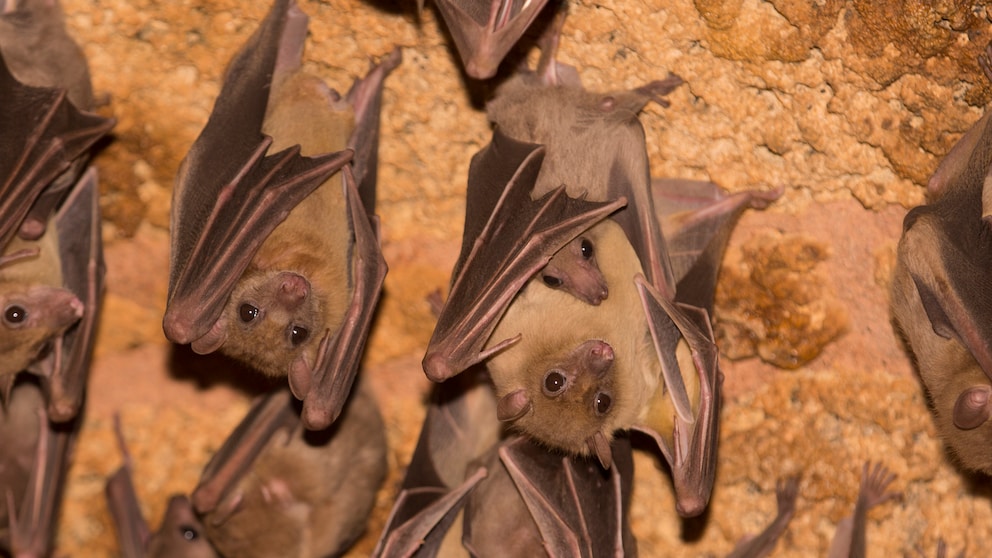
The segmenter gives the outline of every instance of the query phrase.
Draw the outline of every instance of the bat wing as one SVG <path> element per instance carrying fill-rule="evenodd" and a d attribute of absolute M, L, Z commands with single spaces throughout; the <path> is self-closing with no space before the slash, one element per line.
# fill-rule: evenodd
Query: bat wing
<path fill-rule="evenodd" d="M 105 266 L 103 258 L 98 198 L 97 172 L 91 167 L 80 179 L 56 215 L 62 273 L 66 289 L 70 291 L 83 303 L 84 311 L 82 318 L 65 332 L 59 342 L 55 360 L 42 365 L 49 369 L 43 374 L 48 395 L 48 414 L 51 421 L 65 422 L 77 416 L 83 404 L 84 394 L 89 373 L 89 366 L 104 285 Z"/>
<path fill-rule="evenodd" d="M 243 419 L 204 468 L 199 482 L 192 495 L 193 506 L 199 515 L 219 512 L 220 521 L 235 509 L 219 510 L 219 505 L 240 479 L 251 467 L 254 461 L 269 442 L 274 434 L 281 429 L 295 429 L 299 424 L 299 419 L 290 393 L 285 389 L 277 389 L 256 401 Z"/>
<path fill-rule="evenodd" d="M 436 382 L 447 379 L 514 343 L 516 339 L 504 340 L 487 349 L 483 347 L 511 301 L 528 280 L 545 265 L 556 252 L 581 233 L 626 204 L 626 197 L 607 202 L 592 202 L 568 197 L 562 186 L 533 201 L 530 196 L 543 160 L 544 147 L 519 142 L 504 135 L 497 129 L 490 144 L 474 157 L 470 167 L 466 206 L 466 221 L 461 253 L 453 274 L 454 278 L 450 294 L 441 312 L 423 363 L 428 377 Z"/>
<path fill-rule="evenodd" d="M 145 558 L 146 549 L 151 538 L 151 532 L 142 514 L 132 478 L 132 465 L 131 458 L 123 437 L 119 416 L 115 416 L 115 428 L 124 463 L 107 480 L 105 487 L 105 495 L 110 513 L 117 532 L 120 550 L 123 558 Z"/>
<path fill-rule="evenodd" d="M 911 277 L 934 332 L 944 338 L 959 340 L 970 352 L 984 372 L 992 380 L 992 325 L 986 317 L 992 315 L 992 299 L 987 294 L 992 291 L 992 283 L 985 272 L 989 263 L 989 244 L 985 241 L 989 231 L 981 234 L 962 226 L 970 224 L 972 228 L 983 228 L 991 226 L 984 220 L 979 218 L 977 209 L 972 205 L 970 219 L 953 211 L 948 218 L 941 214 L 947 211 L 938 206 L 923 206 L 911 210 L 905 219 L 903 236 L 899 245 L 900 260 Z M 978 245 L 962 244 L 962 240 L 971 236 L 977 237 Z"/>
<path fill-rule="evenodd" d="M 738 218 L 746 208 L 762 209 L 781 195 L 782 189 L 764 192 L 749 191 L 728 195 L 718 186 L 710 182 L 675 179 L 653 179 L 652 184 L 653 199 L 657 202 L 658 217 L 667 242 L 668 252 L 676 285 L 677 299 L 681 302 L 708 309 L 712 309 L 717 275 L 729 237 Z"/>
<path fill-rule="evenodd" d="M 705 309 L 680 303 L 660 293 L 641 277 L 636 282 L 649 323 L 649 328 L 662 368 L 662 375 L 675 407 L 674 448 L 669 448 L 666 442 L 655 432 L 649 429 L 635 428 L 649 435 L 655 442 L 671 467 L 676 493 L 676 506 L 681 516 L 688 517 L 700 514 L 708 503 L 715 474 L 721 401 L 720 386 L 722 379 L 718 364 L 718 355 L 708 313 Z M 691 352 L 693 365 L 699 380 L 699 401 L 696 413 L 692 412 L 676 352 L 677 346 L 684 339 Z"/>
<path fill-rule="evenodd" d="M 435 386 L 421 433 L 398 496 L 373 556 L 434 556 L 471 491 L 488 473 L 484 467 L 472 467 L 473 460 L 498 440 L 499 426 L 493 419 L 497 403 L 490 387 L 475 374 L 466 374 Z"/>
<path fill-rule="evenodd" d="M 557 454 L 524 437 L 515 437 L 502 444 L 498 451 L 499 459 L 512 481 L 538 529 L 546 553 L 550 556 L 584 557 L 623 556 L 635 553 L 636 547 L 627 520 L 627 508 L 631 494 L 633 471 L 632 454 L 628 438 L 618 438 L 613 445 L 614 466 L 605 471 L 596 460 Z M 472 528 L 466 531 L 466 545 L 472 547 Z M 476 525 L 470 517 L 466 517 L 466 526 Z"/>
<path fill-rule="evenodd" d="M 384 79 L 402 62 L 402 51 L 397 47 L 377 65 L 362 79 L 356 80 L 346 96 L 346 101 L 354 108 L 356 127 L 347 145 L 355 154 L 352 164 L 356 184 L 367 212 L 371 217 L 375 212 L 380 115 L 383 85 Z"/>
<path fill-rule="evenodd" d="M 172 244 L 169 297 L 163 325 L 167 337 L 175 343 L 188 344 L 204 336 L 218 319 L 232 290 L 261 244 L 294 207 L 349 160 L 352 154 L 350 150 L 316 157 L 301 157 L 298 146 L 270 155 L 265 155 L 272 140 L 261 133 L 272 77 L 277 64 L 287 64 L 300 41 L 297 35 L 306 31 L 306 17 L 291 0 L 279 0 L 228 68 L 223 87 L 206 126 L 189 151 L 178 173 L 173 197 Z"/>
<path fill-rule="evenodd" d="M 33 465 L 27 481 L 23 501 L 13 514 L 15 505 L 9 492 L 5 496 L 10 525 L 9 542 L 12 556 L 46 556 L 50 554 L 54 531 L 61 499 L 62 487 L 67 471 L 69 453 L 76 434 L 78 420 L 68 424 L 54 424 L 49 421 L 43 407 L 26 410 L 35 412 L 40 423 Z M 24 390 L 33 389 L 33 385 L 25 382 L 14 388 L 12 398 L 24 397 Z M 19 405 L 18 401 L 12 400 L 7 407 Z"/>
<path fill-rule="evenodd" d="M 302 418 L 307 429 L 318 430 L 324 429 L 336 419 L 347 399 L 359 367 L 387 268 L 380 249 L 377 218 L 370 221 L 355 184 L 355 180 L 349 167 L 345 167 L 343 173 L 349 218 L 354 236 L 353 255 L 353 288 L 352 297 L 343 322 L 338 331 L 321 342 L 314 370 L 313 381 L 305 396 Z"/>
<path fill-rule="evenodd" d="M 4 130 L 0 138 L 0 250 L 6 245 L 21 226 L 32 207 L 60 175 L 69 170 L 75 160 L 83 156 L 97 140 L 107 133 L 114 124 L 113 120 L 80 111 L 70 103 L 64 90 L 26 86 L 15 79 L 0 55 L 0 89 L 3 93 L 0 105 L 0 129 Z M 35 215 L 43 223 L 48 216 Z M 75 181 L 73 176 L 65 180 L 70 184 Z M 55 203 L 48 203 L 49 210 Z"/>
<path fill-rule="evenodd" d="M 494 76 L 501 61 L 534 20 L 548 0 L 436 0 L 437 5 L 447 25 L 468 74 L 478 80 Z"/>

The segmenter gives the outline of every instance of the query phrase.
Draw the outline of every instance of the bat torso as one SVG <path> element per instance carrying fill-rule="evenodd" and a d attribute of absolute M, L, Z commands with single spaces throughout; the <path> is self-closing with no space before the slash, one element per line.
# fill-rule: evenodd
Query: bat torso
<path fill-rule="evenodd" d="M 237 318 L 233 319 L 228 340 L 220 350 L 251 363 L 270 375 L 285 375 L 292 361 L 302 354 L 310 367 L 314 365 L 316 347 L 325 331 L 335 332 L 340 326 L 351 295 L 351 231 L 344 200 L 341 175 L 334 174 L 290 212 L 287 218 L 266 239 L 247 268 L 225 311 L 232 314 L 238 311 L 246 286 L 271 281 L 274 273 L 289 272 L 305 278 L 308 284 L 306 299 L 291 318 L 282 318 L 271 311 L 269 323 L 254 328 L 250 334 L 241 332 Z M 317 78 L 297 71 L 274 86 L 262 131 L 273 138 L 269 154 L 300 144 L 304 157 L 342 150 L 354 126 L 354 114 L 345 103 L 335 101 L 326 85 Z M 305 324 L 309 331 L 308 339 L 298 347 L 286 344 L 286 324 L 289 320 Z"/>
<path fill-rule="evenodd" d="M 374 400 L 363 384 L 358 384 L 344 412 L 333 428 L 324 431 L 284 430 L 275 435 L 236 486 L 216 508 L 223 511 L 233 501 L 240 501 L 234 513 L 218 522 L 209 514 L 204 518 L 209 539 L 226 556 L 262 557 L 275 556 L 318 558 L 339 553 L 350 544 L 363 530 L 377 491 L 386 473 L 384 425 Z"/>
<path fill-rule="evenodd" d="M 648 328 L 634 281 L 635 275 L 641 271 L 637 258 L 620 226 L 609 219 L 591 228 L 587 235 L 596 243 L 600 266 L 609 286 L 609 296 L 598 305 L 590 305 L 563 291 L 548 288 L 538 279 L 531 280 L 510 306 L 491 337 L 495 340 L 521 335 L 519 342 L 491 358 L 487 364 L 500 397 L 523 386 L 534 405 L 532 412 L 517 421 L 517 426 L 548 444 L 580 453 L 588 453 L 583 442 L 587 436 L 600 429 L 609 436 L 614 431 L 639 421 L 645 412 L 648 399 L 658 386 L 660 369 L 648 332 Z M 587 405 L 560 405 L 542 394 L 541 382 L 549 364 L 589 339 L 603 340 L 611 346 L 615 354 L 614 364 L 602 382 L 610 385 L 613 408 L 605 418 L 591 421 Z M 580 432 L 567 432 L 574 427 Z"/>

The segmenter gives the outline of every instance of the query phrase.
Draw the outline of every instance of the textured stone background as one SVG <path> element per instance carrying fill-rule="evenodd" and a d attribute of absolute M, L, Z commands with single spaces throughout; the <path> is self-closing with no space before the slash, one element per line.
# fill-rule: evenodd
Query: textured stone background
<path fill-rule="evenodd" d="M 869 556 L 887 556 L 919 549 L 932 556 L 939 536 L 952 548 L 979 554 L 992 543 L 989 479 L 963 479 L 949 463 L 935 434 L 913 369 L 889 322 L 886 291 L 903 213 L 924 200 L 924 184 L 943 154 L 981 113 L 992 92 L 974 60 L 992 37 L 992 14 L 978 0 L 917 2 L 850 0 L 583 0 L 571 2 L 559 60 L 577 66 L 588 89 L 631 88 L 674 71 L 687 82 L 670 96 L 671 108 L 648 106 L 643 119 L 655 175 L 713 180 L 728 189 L 785 187 L 784 197 L 766 212 L 746 214 L 734 238 L 721 281 L 717 320 L 725 354 L 754 355 L 796 370 L 777 368 L 755 357 L 723 362 L 726 392 L 717 483 L 707 520 L 684 523 L 674 513 L 668 474 L 648 455 L 638 455 L 633 521 L 643 556 L 723 555 L 745 534 L 758 532 L 775 514 L 774 484 L 780 475 L 803 474 L 797 513 L 775 556 L 824 555 L 838 521 L 852 510 L 862 462 L 879 459 L 900 475 L 893 487 L 904 492 L 903 502 L 888 503 L 869 514 Z M 69 29 L 85 47 L 96 89 L 109 100 L 100 112 L 118 118 L 114 140 L 95 161 L 100 170 L 109 281 L 85 426 L 78 445 L 59 534 L 60 550 L 76 556 L 111 556 L 117 551 L 102 494 L 103 480 L 119 463 L 111 428 L 112 413 L 119 412 L 135 458 L 139 493 L 152 524 L 157 524 L 169 493 L 192 489 L 204 462 L 243 414 L 254 388 L 235 389 L 231 377 L 213 373 L 216 362 L 173 351 L 160 332 L 168 268 L 168 213 L 173 175 L 212 107 L 224 66 L 267 10 L 265 1 L 63 0 Z M 388 422 L 393 469 L 369 530 L 353 554 L 369 553 L 420 427 L 428 384 L 418 365 L 433 324 L 425 294 L 446 284 L 459 244 L 468 159 L 488 140 L 489 130 L 481 108 L 491 85 L 465 79 L 432 7 L 418 19 L 412 1 L 299 1 L 311 18 L 306 67 L 341 90 L 395 45 L 403 46 L 404 63 L 387 82 L 383 109 L 379 199 L 389 277 L 366 359 L 366 376 L 378 394 Z"/>

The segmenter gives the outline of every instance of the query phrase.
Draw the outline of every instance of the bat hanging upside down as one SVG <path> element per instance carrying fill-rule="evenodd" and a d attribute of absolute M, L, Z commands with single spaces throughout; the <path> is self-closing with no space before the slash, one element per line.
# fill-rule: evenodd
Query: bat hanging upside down
<path fill-rule="evenodd" d="M 317 430 L 333 422 L 350 390 L 385 273 L 374 210 L 378 117 L 383 79 L 401 61 L 398 49 L 356 83 L 344 98 L 299 68 L 308 19 L 290 0 L 278 0 L 257 32 L 233 60 L 210 119 L 184 161 L 176 181 L 172 219 L 173 238 L 169 301 L 163 324 L 167 337 L 202 354 L 220 350 L 271 376 L 287 376 L 294 395 L 304 401 L 304 423 Z"/>

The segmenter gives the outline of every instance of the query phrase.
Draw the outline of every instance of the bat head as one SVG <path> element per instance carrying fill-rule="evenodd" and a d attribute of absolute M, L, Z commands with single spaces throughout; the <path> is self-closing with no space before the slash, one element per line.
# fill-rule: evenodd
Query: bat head
<path fill-rule="evenodd" d="M 48 342 L 63 333 L 83 316 L 84 306 L 75 295 L 68 290 L 47 286 L 32 286 L 25 289 L 12 290 L 5 292 L 7 288 L 0 283 L 0 356 L 0 375 L 17 372 L 27 367 L 39 354 Z"/>
<path fill-rule="evenodd" d="M 147 555 L 151 558 L 182 556 L 193 558 L 214 558 L 220 556 L 204 535 L 205 528 L 195 514 L 190 500 L 184 495 L 175 495 L 170 500 L 161 527 L 149 540 Z"/>
<path fill-rule="evenodd" d="M 597 262 L 594 241 L 587 236 L 582 236 L 573 240 L 556 253 L 540 273 L 542 281 L 550 288 L 563 290 L 591 305 L 599 305 L 608 295 L 608 286 Z"/>
<path fill-rule="evenodd" d="M 288 271 L 248 271 L 232 293 L 218 325 L 222 328 L 216 348 L 233 357 L 244 361 L 266 374 L 274 376 L 286 376 L 292 364 L 308 350 L 314 348 L 325 328 L 320 322 L 320 301 L 313 291 L 310 283 L 304 276 Z"/>
<path fill-rule="evenodd" d="M 545 444 L 578 454 L 596 453 L 605 466 L 609 464 L 609 440 L 612 433 L 608 426 L 614 408 L 614 375 L 612 371 L 615 355 L 612 347 L 602 340 L 588 340 L 563 353 L 558 349 L 542 353 L 526 367 L 520 386 L 501 397 L 497 412 L 501 420 L 514 422 L 514 426 Z"/>

